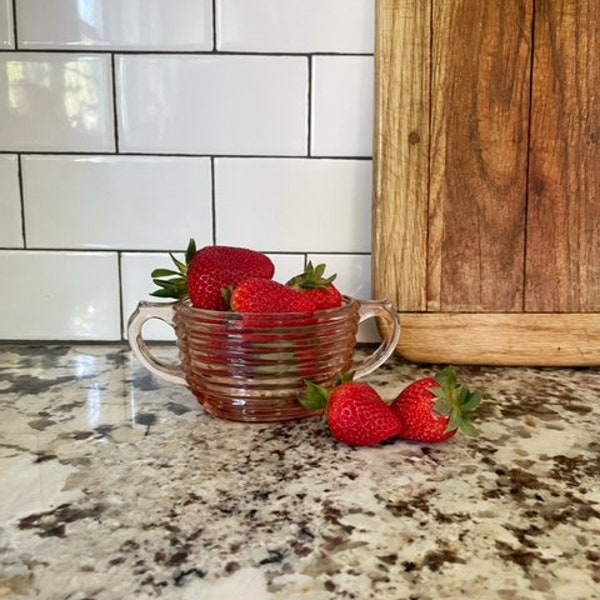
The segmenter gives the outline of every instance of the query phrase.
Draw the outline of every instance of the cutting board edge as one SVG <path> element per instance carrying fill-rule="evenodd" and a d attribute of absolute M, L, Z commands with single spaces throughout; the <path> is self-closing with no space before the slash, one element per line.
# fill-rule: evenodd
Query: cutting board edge
<path fill-rule="evenodd" d="M 509 366 L 556 367 L 585 367 L 600 366 L 600 313 L 429 313 L 399 312 L 401 323 L 401 338 L 395 352 L 406 361 L 429 364 L 449 364 Z M 386 336 L 386 324 L 382 320 L 378 324 L 382 335 Z"/>

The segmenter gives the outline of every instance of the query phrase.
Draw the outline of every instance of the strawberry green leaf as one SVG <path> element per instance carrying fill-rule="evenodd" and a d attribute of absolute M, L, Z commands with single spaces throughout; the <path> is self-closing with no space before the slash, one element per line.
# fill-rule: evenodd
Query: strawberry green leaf
<path fill-rule="evenodd" d="M 233 289 L 230 287 L 226 287 L 222 288 L 221 293 L 226 305 L 230 310 L 231 307 L 231 298 L 233 293 Z"/>
<path fill-rule="evenodd" d="M 451 367 L 447 367 L 434 376 L 436 380 L 437 380 L 441 387 L 454 388 L 459 385 L 457 371 Z"/>
<path fill-rule="evenodd" d="M 153 291 L 149 294 L 154 297 L 165 298 L 173 298 L 173 290 L 167 289 L 161 289 Z"/>
<path fill-rule="evenodd" d="M 151 273 L 151 277 L 153 282 L 159 289 L 149 294 L 155 297 L 166 298 L 174 298 L 178 300 L 186 298 L 188 294 L 187 279 L 187 272 L 189 263 L 196 253 L 196 245 L 193 237 L 189 243 L 185 255 L 185 262 L 181 261 L 172 253 L 168 253 L 177 269 L 177 270 L 162 268 L 154 269 Z"/>
<path fill-rule="evenodd" d="M 435 410 L 441 415 L 449 418 L 448 431 L 459 430 L 467 436 L 477 436 L 481 432 L 473 425 L 474 411 L 481 403 L 482 399 L 480 391 L 473 392 L 459 381 L 456 370 L 448 366 L 434 377 L 441 386 L 432 390 L 436 397 Z"/>
<path fill-rule="evenodd" d="M 472 437 L 476 437 L 480 435 L 480 431 L 473 425 L 471 421 L 464 420 L 459 428 L 462 433 L 468 436 Z"/>
<path fill-rule="evenodd" d="M 463 408 L 466 410 L 471 411 L 478 407 L 481 403 L 482 399 L 480 391 L 475 391 L 477 392 L 472 393 L 467 397 L 463 403 Z"/>
<path fill-rule="evenodd" d="M 305 382 L 307 387 L 305 396 L 299 400 L 302 405 L 309 410 L 317 411 L 325 409 L 329 400 L 330 392 L 325 388 L 321 387 L 309 380 L 305 380 Z"/>
<path fill-rule="evenodd" d="M 298 275 L 287 281 L 286 285 L 299 290 L 316 289 L 325 288 L 335 280 L 338 274 L 334 274 L 326 278 L 324 276 L 326 268 L 326 264 L 319 264 L 316 267 L 309 261 L 305 270 L 302 274 Z"/>
<path fill-rule="evenodd" d="M 187 264 L 179 260 L 171 253 L 169 253 L 169 255 L 176 266 L 177 266 L 181 273 L 185 273 L 187 270 Z"/>
<path fill-rule="evenodd" d="M 154 283 L 158 286 L 164 289 L 171 289 L 176 288 L 176 284 L 168 280 L 154 279 Z"/>
<path fill-rule="evenodd" d="M 162 268 L 156 268 L 158 269 L 154 269 L 151 273 L 151 278 L 165 277 L 176 276 L 180 275 L 180 273 L 176 271 L 170 269 Z"/>
<path fill-rule="evenodd" d="M 452 414 L 453 408 L 452 404 L 447 398 L 443 397 L 439 397 L 436 401 L 435 405 L 435 409 L 439 414 L 443 416 L 448 416 Z"/>
<path fill-rule="evenodd" d="M 187 266 L 192 260 L 197 252 L 196 244 L 194 239 L 190 238 L 187 249 L 186 248 L 185 259 Z"/>
<path fill-rule="evenodd" d="M 339 375 L 336 379 L 334 384 L 334 388 L 345 383 L 348 383 L 353 381 L 355 372 L 353 371 L 349 371 L 347 372 Z"/>
<path fill-rule="evenodd" d="M 447 431 L 451 431 L 458 430 L 464 434 L 471 437 L 477 437 L 480 433 L 478 429 L 473 425 L 469 418 L 466 418 L 456 414 L 454 414 L 451 418 L 448 425 Z"/>

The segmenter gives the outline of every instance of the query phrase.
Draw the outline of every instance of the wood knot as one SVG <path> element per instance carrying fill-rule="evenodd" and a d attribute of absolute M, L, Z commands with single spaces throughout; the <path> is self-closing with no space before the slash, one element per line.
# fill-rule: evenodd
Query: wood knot
<path fill-rule="evenodd" d="M 533 177 L 535 178 L 532 178 L 531 183 L 532 189 L 534 194 L 538 196 L 542 196 L 544 192 L 545 188 L 545 183 L 543 179 L 537 177 Z"/>
<path fill-rule="evenodd" d="M 410 145 L 414 145 L 419 143 L 421 139 L 419 134 L 415 131 L 411 131 L 408 136 L 408 141 Z"/>

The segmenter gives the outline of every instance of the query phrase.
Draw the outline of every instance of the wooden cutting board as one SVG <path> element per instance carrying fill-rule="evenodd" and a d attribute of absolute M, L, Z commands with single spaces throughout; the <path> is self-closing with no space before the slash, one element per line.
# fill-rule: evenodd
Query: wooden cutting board
<path fill-rule="evenodd" d="M 600 2 L 593 0 L 377 0 L 377 20 L 373 224 L 374 296 L 392 300 L 402 314 L 403 332 L 398 352 L 411 361 L 435 363 L 558 366 L 600 364 L 600 69 L 596 66 L 600 50 Z"/>

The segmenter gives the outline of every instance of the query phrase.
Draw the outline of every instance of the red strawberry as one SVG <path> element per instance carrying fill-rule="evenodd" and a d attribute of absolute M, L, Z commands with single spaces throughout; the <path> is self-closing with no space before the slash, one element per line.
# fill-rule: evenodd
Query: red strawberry
<path fill-rule="evenodd" d="M 212 310 L 227 310 L 227 304 L 223 295 L 223 289 L 233 286 L 248 277 L 272 278 L 275 269 L 273 263 L 266 255 L 251 249 L 226 246 L 207 246 L 197 251 L 195 241 L 191 239 L 185 254 L 185 263 L 170 255 L 178 270 L 162 269 L 155 269 L 151 275 L 155 284 L 160 288 L 151 294 L 158 297 L 184 298 L 188 295 L 194 307 Z"/>
<path fill-rule="evenodd" d="M 343 302 L 343 298 L 340 292 L 332 283 L 335 279 L 337 275 L 335 274 L 327 278 L 324 277 L 326 266 L 325 264 L 320 264 L 315 267 L 309 262 L 305 271 L 289 280 L 286 284 L 294 289 L 309 295 L 315 304 L 317 310 L 332 308 L 341 306 Z"/>
<path fill-rule="evenodd" d="M 402 424 L 398 417 L 384 401 L 376 390 L 368 384 L 363 382 L 352 382 L 343 377 L 342 382 L 330 391 L 307 380 L 307 394 L 302 403 L 307 408 L 314 410 L 324 409 L 324 419 L 334 437 L 340 441 L 352 446 L 362 446 L 375 445 L 399 435 L 402 430 Z"/>
<path fill-rule="evenodd" d="M 477 436 L 479 433 L 472 423 L 474 411 L 481 402 L 480 392 L 472 392 L 459 382 L 456 372 L 453 368 L 448 367 L 435 376 L 420 379 L 412 383 L 400 393 L 390 406 L 402 422 L 403 428 L 401 437 L 406 440 L 430 443 L 445 441 L 454 436 L 459 429 L 468 436 Z"/>
<path fill-rule="evenodd" d="M 232 310 L 242 313 L 283 313 L 298 312 L 311 314 L 315 310 L 315 306 L 310 297 L 274 280 L 255 277 L 243 279 L 231 292 L 229 302 Z"/>

